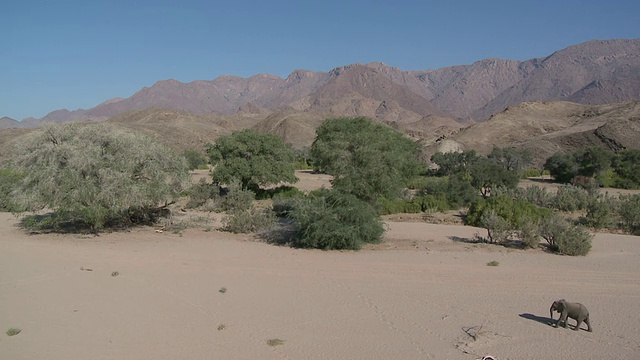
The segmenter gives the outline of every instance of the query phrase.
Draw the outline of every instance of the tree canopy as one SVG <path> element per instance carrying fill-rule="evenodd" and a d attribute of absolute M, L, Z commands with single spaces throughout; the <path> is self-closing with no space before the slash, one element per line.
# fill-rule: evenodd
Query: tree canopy
<path fill-rule="evenodd" d="M 260 133 L 254 130 L 248 129 L 218 138 L 215 143 L 208 146 L 207 153 L 213 166 L 212 175 L 214 182 L 228 184 L 239 180 L 244 190 L 254 185 L 258 187 L 272 185 L 282 182 L 294 183 L 298 180 L 295 175 L 294 156 L 292 152 L 279 137 L 269 134 Z"/>
<path fill-rule="evenodd" d="M 15 191 L 17 199 L 29 210 L 52 209 L 61 221 L 81 221 L 96 230 L 111 221 L 136 216 L 143 216 L 177 198 L 189 183 L 189 176 L 184 158 L 175 155 L 171 150 L 148 137 L 119 129 L 106 123 L 84 125 L 68 123 L 60 125 L 47 125 L 26 136 L 21 144 L 13 161 L 14 168 L 22 177 Z"/>
<path fill-rule="evenodd" d="M 317 170 L 333 175 L 332 185 L 335 189 L 352 194 L 359 198 L 368 202 L 374 201 L 379 197 L 396 198 L 409 180 L 419 173 L 420 165 L 417 160 L 418 144 L 392 129 L 369 119 L 361 118 L 338 118 L 326 120 L 316 131 L 317 135 L 311 149 L 311 156 Z"/>

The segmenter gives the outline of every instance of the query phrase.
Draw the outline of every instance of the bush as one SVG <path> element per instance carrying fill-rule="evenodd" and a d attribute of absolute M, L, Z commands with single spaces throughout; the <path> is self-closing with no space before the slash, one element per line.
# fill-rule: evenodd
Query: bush
<path fill-rule="evenodd" d="M 6 169 L 0 169 L 0 211 L 5 212 L 17 212 L 20 210 L 17 204 L 15 203 L 13 194 L 12 193 L 18 186 L 22 178 L 23 177 L 13 171 Z"/>
<path fill-rule="evenodd" d="M 623 227 L 632 234 L 636 235 L 640 235 L 640 195 L 632 195 L 630 196 L 622 196 L 620 199 L 619 209 L 618 212 L 622 222 Z"/>
<path fill-rule="evenodd" d="M 221 210 L 225 211 L 229 211 L 246 210 L 250 209 L 255 199 L 255 193 L 250 190 L 243 189 L 241 184 L 238 181 L 230 183 L 226 190 L 226 194 L 223 195 L 220 201 L 220 206 Z"/>
<path fill-rule="evenodd" d="M 189 149 L 184 151 L 183 156 L 186 160 L 188 166 L 190 170 L 198 169 L 207 164 L 207 160 L 203 154 L 198 151 L 194 149 Z"/>
<path fill-rule="evenodd" d="M 587 208 L 587 212 L 584 220 L 588 226 L 596 229 L 609 228 L 613 225 L 619 202 L 616 198 L 608 195 L 600 195 L 600 196 L 592 198 Z"/>
<path fill-rule="evenodd" d="M 543 172 L 543 170 L 531 168 L 526 169 L 522 170 L 521 178 L 524 179 L 525 179 L 533 177 L 538 177 L 542 176 Z"/>
<path fill-rule="evenodd" d="M 484 213 L 491 211 L 503 219 L 514 229 L 520 228 L 524 222 L 536 222 L 541 220 L 546 217 L 550 216 L 550 210 L 545 208 L 539 207 L 523 200 L 514 199 L 505 195 L 491 196 L 485 200 L 480 200 L 472 204 L 467 212 L 466 221 L 469 225 L 476 226 L 482 226 L 481 219 Z"/>
<path fill-rule="evenodd" d="M 189 200 L 186 205 L 186 208 L 190 209 L 199 207 L 205 204 L 208 200 L 213 199 L 219 196 L 220 191 L 220 187 L 206 182 L 205 178 L 201 178 L 197 184 L 193 184 L 191 188 L 188 191 Z"/>
<path fill-rule="evenodd" d="M 26 209 L 34 211 L 49 208 L 55 212 L 55 219 L 61 222 L 81 222 L 95 231 L 105 226 L 153 220 L 158 211 L 177 199 L 188 186 L 190 179 L 184 158 L 175 155 L 171 150 L 148 137 L 123 130 L 106 123 L 89 124 L 67 123 L 59 125 L 48 124 L 25 136 L 14 160 L 17 171 L 24 175 L 15 192 L 19 201 Z"/>
<path fill-rule="evenodd" d="M 381 242 L 384 231 L 382 223 L 373 207 L 352 195 L 333 190 L 322 190 L 293 203 L 294 207 L 287 212 L 287 217 L 294 221 L 296 229 L 296 233 L 291 244 L 293 246 L 307 248 L 315 248 L 327 250 L 334 249 L 359 249 L 363 244 Z"/>
<path fill-rule="evenodd" d="M 251 190 L 254 191 L 258 200 L 271 199 L 277 196 L 282 197 L 293 197 L 301 195 L 302 193 L 298 188 L 291 186 L 283 185 L 275 188 L 269 189 L 252 188 Z"/>
<path fill-rule="evenodd" d="M 593 236 L 583 226 L 570 226 L 567 231 L 556 239 L 557 249 L 558 253 L 565 255 L 576 256 L 583 256 L 587 255 L 591 248 L 591 244 Z"/>
<path fill-rule="evenodd" d="M 482 214 L 478 225 L 481 226 L 487 230 L 488 236 L 487 240 L 491 243 L 503 244 L 507 242 L 510 238 L 513 231 L 513 227 L 502 217 L 495 212 L 496 211 L 490 209 Z"/>
<path fill-rule="evenodd" d="M 591 241 L 593 237 L 584 227 L 572 225 L 557 214 L 553 215 L 542 220 L 540 225 L 541 235 L 548 243 L 550 249 L 561 254 L 570 255 L 585 255 L 590 251 L 591 245 Z"/>
<path fill-rule="evenodd" d="M 525 221 L 519 226 L 518 233 L 524 247 L 529 248 L 535 248 L 539 245 L 541 236 L 540 233 L 540 226 L 538 221 Z"/>
<path fill-rule="evenodd" d="M 544 188 L 537 186 L 533 185 L 526 188 L 516 188 L 514 189 L 500 188 L 492 194 L 495 196 L 504 195 L 520 200 L 524 200 L 537 206 L 544 207 L 549 207 L 552 203 L 553 199 L 553 195 Z"/>
<path fill-rule="evenodd" d="M 250 209 L 241 210 L 239 209 L 233 210 L 222 219 L 223 226 L 222 230 L 234 233 L 253 233 L 267 230 L 275 226 L 276 222 L 276 217 L 273 211 L 266 209 L 252 208 Z"/>
<path fill-rule="evenodd" d="M 446 194 L 447 202 L 450 209 L 456 209 L 468 206 L 480 198 L 480 192 L 470 184 L 471 183 L 462 176 L 458 174 L 449 178 L 447 183 Z"/>
<path fill-rule="evenodd" d="M 558 210 L 569 212 L 581 210 L 585 210 L 589 205 L 592 200 L 592 198 L 585 189 L 571 185 L 565 185 L 558 188 L 556 195 L 552 202 L 552 207 Z"/>

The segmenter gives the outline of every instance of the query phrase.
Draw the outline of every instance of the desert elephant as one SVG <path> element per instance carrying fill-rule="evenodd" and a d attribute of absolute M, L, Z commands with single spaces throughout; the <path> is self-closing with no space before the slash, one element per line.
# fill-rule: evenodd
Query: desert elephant
<path fill-rule="evenodd" d="M 561 321 L 563 322 L 563 327 L 566 328 L 567 326 L 567 317 L 572 318 L 578 322 L 574 328 L 575 331 L 579 330 L 581 324 L 584 320 L 588 328 L 587 331 L 591 332 L 592 330 L 589 319 L 589 312 L 585 306 L 579 303 L 572 303 L 562 299 L 560 300 L 554 301 L 550 308 L 550 316 L 552 321 L 553 327 L 558 327 Z M 553 324 L 553 312 L 554 310 L 561 313 L 559 319 Z"/>

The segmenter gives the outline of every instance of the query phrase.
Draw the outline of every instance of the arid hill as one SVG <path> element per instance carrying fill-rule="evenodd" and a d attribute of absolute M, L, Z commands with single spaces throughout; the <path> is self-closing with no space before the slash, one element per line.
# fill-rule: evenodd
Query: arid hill
<path fill-rule="evenodd" d="M 424 160 L 428 160 L 435 151 L 457 151 L 474 149 L 481 154 L 487 154 L 495 147 L 530 148 L 534 155 L 534 165 L 539 166 L 551 155 L 557 151 L 571 151 L 582 147 L 597 146 L 617 151 L 628 148 L 640 148 L 640 100 L 601 105 L 588 105 L 565 102 L 529 102 L 511 107 L 485 121 L 468 127 L 450 118 L 430 115 L 409 123 L 383 122 L 422 144 Z M 289 109 L 267 114 L 207 115 L 195 115 L 180 111 L 158 108 L 126 112 L 107 121 L 123 127 L 148 134 L 169 146 L 179 153 L 187 149 L 203 150 L 206 144 L 214 141 L 220 136 L 242 129 L 253 128 L 261 132 L 276 134 L 295 149 L 310 147 L 315 137 L 315 130 L 329 114 L 320 114 Z M 0 153 L 5 159 L 20 140 L 20 136 L 33 130 L 25 128 L 21 129 L 7 129 L 0 131 Z"/>
<path fill-rule="evenodd" d="M 424 141 L 424 153 L 427 158 L 437 151 L 466 150 L 475 150 L 481 154 L 487 154 L 495 147 L 505 147 L 528 148 L 532 150 L 535 165 L 541 165 L 549 156 L 558 151 L 570 151 L 585 147 L 598 146 L 616 151 L 628 148 L 640 149 L 640 102 L 635 101 L 601 105 L 588 105 L 565 102 L 528 102 L 509 108 L 485 121 L 468 127 L 450 136 L 431 143 Z"/>
<path fill-rule="evenodd" d="M 297 110 L 326 113 L 336 116 L 368 116 L 399 123 L 410 123 L 429 115 L 444 116 L 471 123 L 484 120 L 508 107 L 530 101 L 568 101 L 587 104 L 599 104 L 640 99 L 640 39 L 620 39 L 616 40 L 594 40 L 557 51 L 548 56 L 525 61 L 486 59 L 467 65 L 454 66 L 434 70 L 406 71 L 380 63 L 358 64 L 338 67 L 326 73 L 303 70 L 295 70 L 285 79 L 273 75 L 261 74 L 246 78 L 225 75 L 212 80 L 201 80 L 185 83 L 174 80 L 159 81 L 151 87 L 146 87 L 127 99 L 111 99 L 89 110 L 56 110 L 39 120 L 46 122 L 101 120 L 129 111 L 158 107 L 189 112 L 196 115 L 221 114 L 231 115 L 251 104 L 256 109 L 275 111 L 291 107 Z M 38 122 L 29 118 L 30 125 Z"/>

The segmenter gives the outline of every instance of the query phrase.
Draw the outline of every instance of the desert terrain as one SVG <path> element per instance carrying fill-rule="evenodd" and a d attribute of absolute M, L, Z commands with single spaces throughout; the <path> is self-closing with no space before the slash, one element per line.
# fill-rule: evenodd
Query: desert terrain
<path fill-rule="evenodd" d="M 354 252 L 293 249 L 266 244 L 256 235 L 237 235 L 218 231 L 220 214 L 203 214 L 211 220 L 212 227 L 158 232 L 153 226 L 96 235 L 29 234 L 18 227 L 19 219 L 7 213 L 0 213 L 0 359 L 448 359 L 475 359 L 488 354 L 500 359 L 639 359 L 640 347 L 638 316 L 640 309 L 640 237 L 626 235 L 596 234 L 591 252 L 585 257 L 557 256 L 540 249 L 524 251 L 468 242 L 481 229 L 462 226 L 386 220 L 385 243 Z M 593 332 L 581 331 L 559 328 L 548 326 L 550 304 L 560 298 L 582 303 L 590 309 Z M 305 190 L 328 184 L 322 175 L 302 174 L 299 186 Z M 3 333 L 11 327 L 23 330 L 11 338 Z M 490 261 L 497 261 L 499 266 L 486 266 Z"/>

